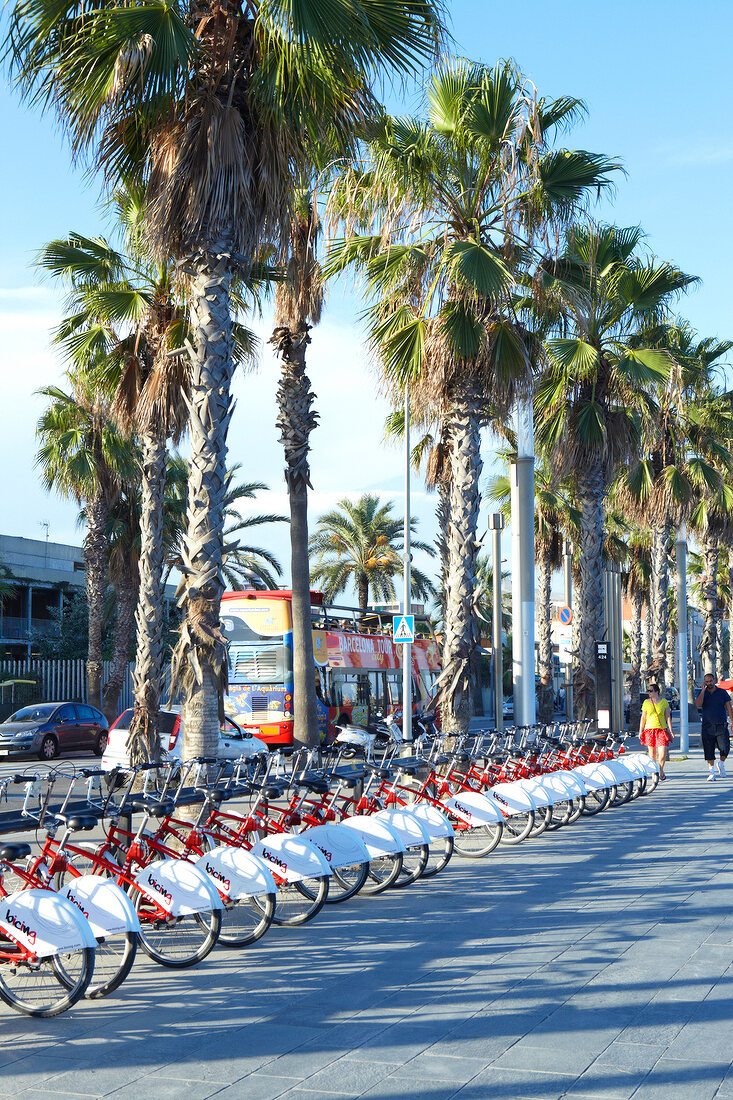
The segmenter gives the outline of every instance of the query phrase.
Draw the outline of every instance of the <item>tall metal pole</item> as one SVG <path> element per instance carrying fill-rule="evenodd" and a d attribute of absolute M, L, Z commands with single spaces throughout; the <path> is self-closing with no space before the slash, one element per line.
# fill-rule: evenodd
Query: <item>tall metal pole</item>
<path fill-rule="evenodd" d="M 536 719 L 535 672 L 534 481 L 534 438 L 532 404 L 531 399 L 524 399 L 517 402 L 516 416 L 517 456 L 511 467 L 512 583 L 513 650 L 513 686 L 514 718 L 517 725 L 533 725 Z"/>
<path fill-rule="evenodd" d="M 495 728 L 500 734 L 503 729 L 503 656 L 501 546 L 502 531 L 504 526 L 504 516 L 500 513 L 495 513 L 489 516 L 489 528 L 492 532 L 493 556 L 493 595 L 492 618 L 492 659 L 494 690 Z"/>
<path fill-rule="evenodd" d="M 572 546 L 569 540 L 565 540 L 563 545 L 564 585 L 564 595 L 565 605 L 572 610 Z M 565 672 L 566 686 L 566 716 L 570 720 L 573 716 L 572 660 L 566 664 Z"/>
<path fill-rule="evenodd" d="M 410 464 L 411 460 L 410 445 L 410 411 L 409 382 L 405 384 L 404 405 L 404 414 L 405 460 L 404 473 L 405 495 L 404 534 L 403 606 L 403 614 L 407 615 L 411 614 L 411 537 L 410 514 Z M 402 652 L 403 660 L 403 741 L 412 742 L 412 680 L 411 643 L 405 641 Z"/>
<path fill-rule="evenodd" d="M 617 561 L 613 566 L 613 603 L 614 625 L 614 653 L 615 675 L 614 692 L 615 730 L 624 730 L 623 681 L 623 609 L 621 579 L 621 565 Z"/>
<path fill-rule="evenodd" d="M 682 752 L 689 752 L 689 717 L 687 661 L 688 609 L 687 594 L 687 545 L 685 524 L 682 524 L 678 530 L 675 548 L 677 615 L 678 621 L 677 640 L 678 688 L 680 704 L 679 708 L 680 720 L 680 748 Z"/>

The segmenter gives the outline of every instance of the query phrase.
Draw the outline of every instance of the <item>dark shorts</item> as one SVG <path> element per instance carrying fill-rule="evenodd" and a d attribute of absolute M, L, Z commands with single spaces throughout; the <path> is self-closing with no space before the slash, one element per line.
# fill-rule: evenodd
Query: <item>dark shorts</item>
<path fill-rule="evenodd" d="M 715 723 L 703 721 L 701 731 L 701 736 L 705 761 L 712 762 L 715 758 L 716 745 L 720 756 L 723 760 L 730 753 L 730 737 L 727 723 Z"/>

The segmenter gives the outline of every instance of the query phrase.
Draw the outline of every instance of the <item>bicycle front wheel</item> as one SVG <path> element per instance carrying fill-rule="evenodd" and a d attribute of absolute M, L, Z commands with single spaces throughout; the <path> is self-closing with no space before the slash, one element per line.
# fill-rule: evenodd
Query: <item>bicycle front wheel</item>
<path fill-rule="evenodd" d="M 546 806 L 535 812 L 535 823 L 530 834 L 532 838 L 539 836 L 547 829 L 551 822 L 552 818 L 552 806 Z"/>
<path fill-rule="evenodd" d="M 507 817 L 504 821 L 504 832 L 500 843 L 510 845 L 515 845 L 520 843 L 528 837 L 535 823 L 535 815 L 533 810 Z"/>
<path fill-rule="evenodd" d="M 482 858 L 491 853 L 499 844 L 503 836 L 504 826 L 501 821 L 491 824 L 484 825 L 471 829 L 457 829 L 454 840 L 455 851 L 461 856 L 468 858 Z"/>
<path fill-rule="evenodd" d="M 347 900 L 359 893 L 367 880 L 369 872 L 369 861 L 335 869 L 330 882 L 326 900 L 327 904 L 336 904 Z"/>
<path fill-rule="evenodd" d="M 70 1008 L 84 995 L 93 973 L 95 952 L 93 948 L 83 948 L 68 954 L 29 962 L 20 958 L 16 961 L 3 961 L 0 965 L 0 998 L 17 1012 L 33 1017 L 46 1018 L 58 1015 Z M 11 943 L 3 937 L 0 941 L 3 950 L 13 951 Z"/>

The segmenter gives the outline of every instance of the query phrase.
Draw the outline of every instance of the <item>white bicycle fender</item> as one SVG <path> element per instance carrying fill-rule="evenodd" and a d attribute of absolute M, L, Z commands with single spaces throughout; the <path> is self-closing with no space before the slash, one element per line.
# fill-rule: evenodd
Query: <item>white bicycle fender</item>
<path fill-rule="evenodd" d="M 345 830 L 337 824 L 331 823 L 308 828 L 301 834 L 319 849 L 332 868 L 336 869 L 368 862 L 370 858 L 368 850 L 358 835 L 351 830 Z"/>
<path fill-rule="evenodd" d="M 455 835 L 454 830 L 447 815 L 437 807 L 428 803 L 414 803 L 402 808 L 418 818 L 428 834 L 431 840 L 451 837 Z"/>
<path fill-rule="evenodd" d="M 635 776 L 631 769 L 626 766 L 624 762 L 617 759 L 606 761 L 603 765 L 610 770 L 617 778 L 618 783 L 622 784 L 634 781 Z"/>
<path fill-rule="evenodd" d="M 152 863 L 141 869 L 134 880 L 137 887 L 144 895 L 158 904 L 172 916 L 179 916 L 195 914 L 223 908 L 221 897 L 206 875 L 192 862 L 170 858 Z"/>
<path fill-rule="evenodd" d="M 494 800 L 505 817 L 526 813 L 537 808 L 536 804 L 526 789 L 522 788 L 518 781 L 510 781 L 496 784 L 485 791 L 486 795 Z"/>
<path fill-rule="evenodd" d="M 0 929 L 14 941 L 40 958 L 46 958 L 59 954 L 96 946 L 96 940 L 89 924 L 79 911 L 70 902 L 53 891 L 32 888 L 20 891 L 0 900 Z"/>
<path fill-rule="evenodd" d="M 195 862 L 197 867 L 205 874 L 211 883 L 225 900 L 235 902 L 245 898 L 277 893 L 277 886 L 268 867 L 264 861 L 246 850 L 222 845 L 199 857 Z"/>
<path fill-rule="evenodd" d="M 496 804 L 486 797 L 483 793 L 471 791 L 464 791 L 444 803 L 446 810 L 470 827 L 475 828 L 487 825 L 493 825 L 499 822 L 503 822 L 503 815 Z"/>
<path fill-rule="evenodd" d="M 376 859 L 404 852 L 406 849 L 399 835 L 382 820 L 378 820 L 373 816 L 359 815 L 343 819 L 339 824 L 355 833 L 363 842 L 371 859 Z"/>
<path fill-rule="evenodd" d="M 115 882 L 103 879 L 96 875 L 87 875 L 76 879 L 69 880 L 59 891 L 59 895 L 66 899 L 80 911 L 89 923 L 95 938 L 104 938 L 129 932 L 140 932 L 141 928 L 137 914 L 129 897 Z"/>
<path fill-rule="evenodd" d="M 633 757 L 640 768 L 640 775 L 650 776 L 659 772 L 659 767 L 656 761 L 652 760 L 648 754 L 641 752 L 637 752 L 625 755 L 625 760 L 629 757 Z"/>
<path fill-rule="evenodd" d="M 587 789 L 581 777 L 570 770 L 564 769 L 554 773 L 566 786 L 570 790 L 572 798 L 583 797 L 587 793 Z"/>
<path fill-rule="evenodd" d="M 604 762 L 597 762 L 597 763 L 586 765 L 579 770 L 584 781 L 586 776 L 585 767 L 589 769 L 587 774 L 592 778 L 600 782 L 604 788 L 608 789 L 615 786 L 619 782 L 616 778 L 611 770 L 605 766 Z"/>
<path fill-rule="evenodd" d="M 635 778 L 643 778 L 646 773 L 636 754 L 632 753 L 626 753 L 621 757 L 619 758 L 626 768 L 631 771 Z"/>
<path fill-rule="evenodd" d="M 595 772 L 596 764 L 580 765 L 572 771 L 578 775 L 585 786 L 587 791 L 602 790 L 608 787 L 608 778 Z"/>
<path fill-rule="evenodd" d="M 296 882 L 306 878 L 329 876 L 333 873 L 330 865 L 318 848 L 304 837 L 290 834 L 271 834 L 254 844 L 250 851 L 264 861 L 274 875 L 289 882 Z"/>
<path fill-rule="evenodd" d="M 559 793 L 558 785 L 547 782 L 551 777 L 547 775 L 523 779 L 522 782 L 539 807 L 549 806 L 555 804 L 555 802 L 563 800 L 566 796 Z"/>
<path fill-rule="evenodd" d="M 379 811 L 373 816 L 389 825 L 400 837 L 407 848 L 425 845 L 430 843 L 430 837 L 421 821 L 403 808 L 389 808 Z"/>

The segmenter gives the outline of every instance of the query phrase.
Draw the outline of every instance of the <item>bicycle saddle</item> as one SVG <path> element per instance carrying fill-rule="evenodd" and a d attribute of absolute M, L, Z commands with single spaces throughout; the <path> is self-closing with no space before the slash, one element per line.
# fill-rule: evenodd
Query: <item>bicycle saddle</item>
<path fill-rule="evenodd" d="M 391 777 L 394 773 L 391 767 L 382 766 L 369 762 L 365 762 L 364 767 L 374 774 L 376 776 L 383 779 Z"/>
<path fill-rule="evenodd" d="M 174 804 L 171 800 L 161 801 L 155 801 L 142 798 L 133 798 L 129 804 L 131 809 L 136 812 L 146 812 L 156 817 L 163 817 L 172 812 L 174 808 Z"/>
<path fill-rule="evenodd" d="M 24 843 L 18 843 L 16 844 L 5 844 L 0 847 L 0 860 L 14 862 L 24 858 L 31 854 L 31 846 Z"/>
<path fill-rule="evenodd" d="M 82 815 L 78 814 L 69 815 L 65 814 L 54 814 L 56 820 L 61 822 L 67 826 L 70 830 L 82 830 L 87 831 L 95 828 L 98 822 L 98 817 L 91 814 Z"/>
<path fill-rule="evenodd" d="M 323 777 L 307 772 L 302 772 L 293 776 L 292 782 L 294 786 L 304 787 L 308 790 L 317 793 L 326 794 L 329 790 L 329 784 Z"/>

